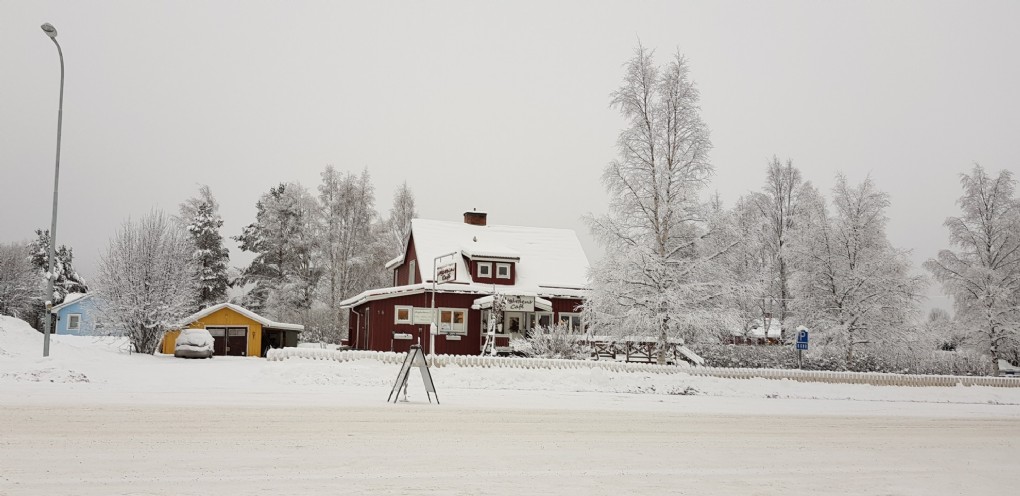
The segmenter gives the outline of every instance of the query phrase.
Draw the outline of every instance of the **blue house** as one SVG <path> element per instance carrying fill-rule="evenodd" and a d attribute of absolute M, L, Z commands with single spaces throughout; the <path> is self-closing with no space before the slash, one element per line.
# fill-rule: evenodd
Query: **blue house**
<path fill-rule="evenodd" d="M 79 335 L 95 335 L 98 314 L 93 294 L 69 293 L 66 297 L 64 302 L 51 308 L 51 312 L 55 317 L 54 334 Z"/>

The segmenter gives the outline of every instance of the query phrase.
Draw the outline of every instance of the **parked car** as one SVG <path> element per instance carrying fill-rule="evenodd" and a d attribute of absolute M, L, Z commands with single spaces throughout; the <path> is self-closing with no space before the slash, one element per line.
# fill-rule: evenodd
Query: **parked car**
<path fill-rule="evenodd" d="M 198 328 L 184 329 L 176 339 L 174 356 L 182 358 L 211 358 L 214 354 L 214 340 L 210 333 L 205 329 Z"/>

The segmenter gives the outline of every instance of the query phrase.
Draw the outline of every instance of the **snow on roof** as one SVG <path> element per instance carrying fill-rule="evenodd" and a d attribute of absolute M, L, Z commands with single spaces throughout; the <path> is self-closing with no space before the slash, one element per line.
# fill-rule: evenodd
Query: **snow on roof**
<path fill-rule="evenodd" d="M 743 329 L 735 329 L 731 331 L 732 335 L 737 336 L 745 336 L 757 338 L 766 338 L 764 337 L 780 339 L 782 333 L 779 319 L 772 318 L 769 324 L 767 334 L 765 328 L 764 321 L 756 321 L 751 324 L 751 328 L 745 332 Z"/>
<path fill-rule="evenodd" d="M 461 253 L 471 259 L 480 258 L 519 259 L 520 255 L 519 252 L 498 244 L 473 241 L 473 242 L 461 246 Z"/>
<path fill-rule="evenodd" d="M 258 322 L 265 327 L 277 329 L 303 331 L 305 326 L 298 324 L 282 323 L 273 321 L 237 305 L 229 303 L 222 303 L 204 309 L 186 318 L 182 322 L 183 325 L 187 325 L 197 321 L 222 309 L 227 308 L 246 317 Z"/>
<path fill-rule="evenodd" d="M 94 295 L 91 293 L 68 293 L 61 304 L 51 307 L 51 313 L 55 314 L 61 309 L 75 302 L 80 300 L 84 301 L 84 300 L 92 297 Z"/>
<path fill-rule="evenodd" d="M 423 268 L 423 273 L 431 273 L 431 266 L 435 257 L 455 251 L 471 256 L 519 258 L 516 268 L 516 283 L 513 287 L 522 290 L 541 293 L 540 286 L 568 288 L 583 288 L 587 286 L 588 260 L 574 231 L 565 229 L 492 225 L 480 226 L 456 222 L 414 219 L 410 225 L 419 266 Z M 462 257 L 454 256 L 457 267 L 456 281 L 471 284 L 472 280 Z"/>
<path fill-rule="evenodd" d="M 404 256 L 405 255 L 401 254 L 393 259 L 387 262 L 386 261 L 385 268 L 387 269 L 391 269 L 400 264 L 403 262 Z"/>
<path fill-rule="evenodd" d="M 474 300 L 471 309 L 491 309 L 494 301 L 494 295 L 488 295 Z M 523 296 L 532 296 L 535 298 L 534 305 L 536 309 L 547 311 L 552 311 L 552 303 L 548 300 L 533 294 L 522 295 Z"/>
<path fill-rule="evenodd" d="M 369 301 L 385 299 L 398 295 L 402 296 L 425 293 L 432 290 L 432 281 L 415 284 L 381 288 L 368 290 L 341 302 L 339 306 L 343 308 L 355 307 Z M 542 287 L 536 292 L 516 290 L 514 286 L 496 286 L 496 292 L 503 294 L 509 294 L 536 297 L 536 305 L 552 304 L 545 298 L 554 297 L 579 298 L 585 297 L 586 290 L 582 289 L 558 288 L 551 289 Z M 494 287 L 490 284 L 478 284 L 446 283 L 438 285 L 437 289 L 443 293 L 453 293 L 483 295 L 491 295 Z"/>

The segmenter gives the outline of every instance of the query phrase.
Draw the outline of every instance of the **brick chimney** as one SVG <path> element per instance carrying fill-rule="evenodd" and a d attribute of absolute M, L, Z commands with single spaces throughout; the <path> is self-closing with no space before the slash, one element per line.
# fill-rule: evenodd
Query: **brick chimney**
<path fill-rule="evenodd" d="M 486 226 L 487 222 L 487 214 L 483 212 L 471 211 L 464 213 L 464 223 L 467 224 L 479 226 Z"/>

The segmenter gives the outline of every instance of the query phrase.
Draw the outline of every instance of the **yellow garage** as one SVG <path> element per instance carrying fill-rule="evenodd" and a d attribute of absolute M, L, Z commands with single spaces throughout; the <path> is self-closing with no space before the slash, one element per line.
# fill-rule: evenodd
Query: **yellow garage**
<path fill-rule="evenodd" d="M 240 306 L 229 303 L 223 303 L 202 310 L 184 320 L 185 324 L 180 328 L 206 328 L 214 338 L 214 355 L 227 355 L 260 357 L 265 355 L 266 349 L 297 346 L 298 335 L 303 329 L 303 325 L 275 322 Z M 164 337 L 162 352 L 166 354 L 173 354 L 179 331 L 170 331 Z"/>

